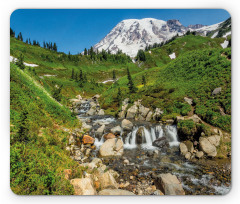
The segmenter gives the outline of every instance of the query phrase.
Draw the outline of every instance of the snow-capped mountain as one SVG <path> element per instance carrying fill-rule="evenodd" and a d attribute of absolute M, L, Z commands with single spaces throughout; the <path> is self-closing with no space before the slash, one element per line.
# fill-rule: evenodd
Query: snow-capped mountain
<path fill-rule="evenodd" d="M 103 49 L 107 51 L 110 50 L 112 54 L 120 50 L 125 53 L 131 57 L 135 57 L 139 49 L 143 49 L 144 50 L 147 45 L 152 45 L 155 43 L 160 43 L 170 39 L 177 34 L 181 35 L 185 34 L 188 30 L 195 31 L 200 34 L 206 36 L 210 32 L 215 30 L 219 28 L 222 23 L 223 22 L 209 26 L 204 26 L 200 24 L 193 25 L 189 25 L 188 27 L 183 26 L 178 20 L 171 20 L 165 21 L 152 18 L 146 18 L 142 19 L 130 19 L 124 20 L 117 24 L 110 32 L 110 33 L 94 46 L 94 49 L 100 51 Z"/>

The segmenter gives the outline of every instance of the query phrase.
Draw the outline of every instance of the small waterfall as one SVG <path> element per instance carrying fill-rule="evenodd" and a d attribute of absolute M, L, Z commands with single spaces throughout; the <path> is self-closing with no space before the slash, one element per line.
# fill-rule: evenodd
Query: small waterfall
<path fill-rule="evenodd" d="M 166 128 L 165 126 L 167 136 L 169 139 L 170 140 L 169 145 L 172 146 L 178 146 L 179 144 L 177 132 L 177 127 L 175 126 L 166 125 Z"/>
<path fill-rule="evenodd" d="M 178 137 L 177 134 L 177 130 L 176 126 L 171 126 L 167 125 L 165 126 L 157 125 L 159 126 L 151 127 L 150 129 L 146 129 L 148 128 L 142 126 L 138 127 L 134 127 L 132 132 L 128 133 L 127 138 L 126 136 L 124 147 L 129 149 L 138 147 L 137 146 L 136 139 L 139 128 L 141 128 L 141 133 L 143 136 L 141 147 L 149 149 L 152 149 L 156 147 L 152 146 L 153 141 L 164 136 L 165 137 L 166 137 L 169 142 L 170 147 L 171 146 L 175 146 L 179 145 Z"/>
<path fill-rule="evenodd" d="M 91 102 L 87 101 L 86 102 L 81 104 L 79 110 L 80 108 L 79 113 L 80 115 L 85 114 L 90 108 L 90 103 Z"/>

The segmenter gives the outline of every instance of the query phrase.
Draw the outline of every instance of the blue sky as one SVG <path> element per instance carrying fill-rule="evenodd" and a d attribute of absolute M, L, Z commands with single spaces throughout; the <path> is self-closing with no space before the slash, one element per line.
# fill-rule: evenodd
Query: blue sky
<path fill-rule="evenodd" d="M 10 19 L 10 27 L 17 33 L 22 32 L 24 40 L 28 38 L 39 41 L 41 45 L 44 40 L 47 41 L 56 42 L 58 46 L 58 50 L 67 53 L 70 51 L 73 54 L 83 51 L 84 47 L 89 48 L 94 45 L 107 35 L 116 24 L 125 19 L 136 18 L 134 19 L 150 18 L 154 18 L 163 20 L 178 19 L 184 26 L 188 26 L 190 24 L 196 24 L 211 25 L 225 20 L 231 16 L 227 11 L 220 9 L 135 9 L 119 9 L 113 10 L 104 9 L 100 10 L 96 9 L 83 10 L 79 9 L 66 10 L 62 9 L 21 9 L 13 12 Z"/>

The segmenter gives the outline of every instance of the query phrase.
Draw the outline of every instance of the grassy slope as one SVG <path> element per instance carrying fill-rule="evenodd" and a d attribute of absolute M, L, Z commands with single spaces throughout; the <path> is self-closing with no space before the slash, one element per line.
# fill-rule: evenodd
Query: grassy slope
<path fill-rule="evenodd" d="M 145 52 L 146 56 L 146 61 L 144 64 L 145 67 L 153 67 L 157 66 L 159 67 L 168 63 L 171 62 L 169 55 L 175 52 L 176 56 L 178 57 L 185 53 L 185 52 L 190 51 L 202 49 L 213 48 L 221 48 L 220 44 L 225 40 L 221 38 L 216 38 L 212 39 L 207 37 L 198 36 L 190 35 L 186 35 L 188 36 L 179 37 L 173 41 L 167 44 L 160 48 L 151 49 L 151 53 L 147 52 Z"/>
<path fill-rule="evenodd" d="M 63 126 L 71 129 L 71 128 L 80 126 L 77 120 L 66 107 L 62 106 L 50 96 L 50 94 L 36 81 L 30 76 L 27 70 L 22 71 L 15 65 L 11 63 L 10 82 L 11 89 L 10 98 L 10 121 L 11 127 L 10 134 L 11 142 L 10 163 L 11 167 L 10 180 L 10 185 L 13 192 L 17 194 L 25 194 L 23 195 L 36 194 L 40 195 L 47 194 L 73 194 L 73 189 L 69 182 L 64 179 L 63 170 L 69 168 L 76 170 L 78 169 L 78 163 L 70 159 L 68 154 L 65 149 L 68 134 L 63 131 L 61 127 Z"/>
<path fill-rule="evenodd" d="M 138 88 L 137 94 L 129 94 L 127 86 L 128 81 L 126 77 L 121 78 L 118 82 L 118 84 L 112 85 L 103 95 L 102 100 L 103 106 L 113 112 L 117 110 L 117 88 L 121 87 L 123 98 L 130 97 L 132 101 L 143 98 L 143 104 L 153 109 L 159 107 L 165 111 L 164 115 L 172 117 L 175 115 L 180 114 L 184 115 L 192 109 L 184 102 L 183 98 L 186 96 L 194 98 L 196 105 L 196 113 L 211 124 L 219 127 L 230 132 L 231 110 L 231 52 L 230 47 L 226 49 L 209 49 L 187 52 L 163 67 L 157 68 L 152 68 L 136 74 L 132 75 L 135 84 Z M 222 93 L 216 97 L 211 96 L 212 91 L 218 87 L 222 87 Z M 146 76 L 147 86 L 143 87 L 141 84 L 142 75 Z M 219 111 L 219 107 L 222 107 L 227 115 L 221 116 Z"/>

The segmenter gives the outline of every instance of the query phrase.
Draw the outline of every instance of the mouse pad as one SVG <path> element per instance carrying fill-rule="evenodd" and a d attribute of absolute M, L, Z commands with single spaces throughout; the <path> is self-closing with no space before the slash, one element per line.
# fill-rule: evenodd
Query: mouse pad
<path fill-rule="evenodd" d="M 18 195 L 105 195 L 131 196 L 144 195 L 150 196 L 173 195 L 225 195 L 231 190 L 231 18 L 229 13 L 222 9 L 18 9 L 11 14 L 10 21 L 10 185 L 12 192 Z"/>

